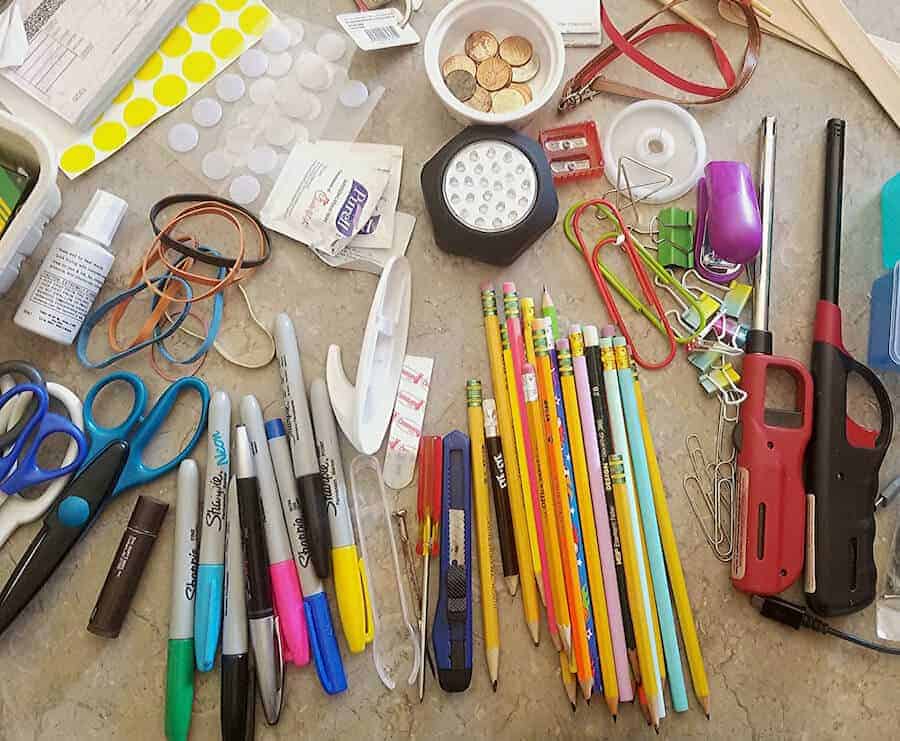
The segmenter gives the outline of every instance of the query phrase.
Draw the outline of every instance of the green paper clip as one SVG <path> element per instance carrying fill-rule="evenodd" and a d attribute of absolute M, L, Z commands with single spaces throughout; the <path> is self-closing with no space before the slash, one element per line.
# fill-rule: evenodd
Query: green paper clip
<path fill-rule="evenodd" d="M 694 238 L 695 214 L 693 210 L 687 210 L 676 207 L 668 207 L 660 211 L 658 217 L 658 231 L 657 246 L 660 263 L 667 267 L 677 267 L 685 269 L 692 269 L 694 265 L 693 242 Z"/>
<path fill-rule="evenodd" d="M 749 301 L 752 291 L 752 286 L 732 280 L 722 302 L 722 310 L 728 316 L 738 319 Z"/>

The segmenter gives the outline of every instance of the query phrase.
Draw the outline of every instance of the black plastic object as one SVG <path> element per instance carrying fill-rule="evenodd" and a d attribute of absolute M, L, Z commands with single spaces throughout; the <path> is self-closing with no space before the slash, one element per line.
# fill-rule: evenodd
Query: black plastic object
<path fill-rule="evenodd" d="M 839 297 L 840 251 L 845 133 L 846 123 L 832 119 L 828 124 L 825 207 L 823 234 L 823 256 L 820 299 L 817 306 L 811 369 L 815 381 L 813 437 L 809 446 L 807 463 L 808 513 L 806 600 L 811 609 L 822 616 L 844 615 L 863 609 L 875 599 L 877 574 L 873 551 L 875 532 L 875 501 L 878 495 L 879 470 L 893 435 L 893 412 L 890 397 L 878 377 L 868 368 L 852 358 L 843 346 Z M 847 412 L 847 384 L 850 374 L 856 374 L 871 388 L 881 413 L 881 429 L 877 432 L 863 428 L 850 418 Z"/>
<path fill-rule="evenodd" d="M 323 476 L 318 472 L 298 477 L 297 482 L 300 494 L 300 504 L 306 528 L 310 558 L 317 576 L 321 579 L 329 579 L 331 570 L 331 538 L 327 504 L 328 499 L 324 490 Z"/>
<path fill-rule="evenodd" d="M 78 540 L 90 526 L 101 509 L 112 495 L 128 458 L 129 446 L 126 441 L 116 441 L 106 447 L 66 486 L 53 508 L 45 518 L 42 528 L 21 557 L 0 594 L 0 633 L 6 630 L 48 580 Z"/>
<path fill-rule="evenodd" d="M 538 142 L 507 127 L 473 126 L 464 130 L 449 142 L 422 168 L 421 181 L 426 206 L 431 219 L 436 243 L 444 252 L 471 258 L 494 265 L 507 266 L 511 264 L 555 223 L 558 210 L 558 200 L 551 169 L 543 150 Z M 501 231 L 479 231 L 464 224 L 453 215 L 445 199 L 444 182 L 448 166 L 458 151 L 473 143 L 487 140 L 504 142 L 519 150 L 530 162 L 534 169 L 537 181 L 536 198 L 528 215 L 517 225 Z"/>

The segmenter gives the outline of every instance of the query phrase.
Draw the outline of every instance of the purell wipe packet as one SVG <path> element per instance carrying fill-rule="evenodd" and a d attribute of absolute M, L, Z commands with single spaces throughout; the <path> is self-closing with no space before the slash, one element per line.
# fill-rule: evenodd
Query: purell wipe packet
<path fill-rule="evenodd" d="M 391 176 L 391 169 L 382 157 L 367 157 L 351 151 L 350 146 L 343 152 L 320 150 L 316 143 L 300 143 L 294 147 L 259 216 L 265 226 L 329 255 L 336 255 L 356 236 L 372 217 Z"/>

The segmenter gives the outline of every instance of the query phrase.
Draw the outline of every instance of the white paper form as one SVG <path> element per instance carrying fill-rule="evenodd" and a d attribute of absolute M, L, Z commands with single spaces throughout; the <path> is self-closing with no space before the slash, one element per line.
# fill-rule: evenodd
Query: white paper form
<path fill-rule="evenodd" d="M 29 51 L 20 67 L 3 72 L 14 84 L 71 124 L 84 129 L 107 107 L 122 85 L 130 79 L 164 37 L 184 15 L 193 0 L 21 0 Z"/>
<path fill-rule="evenodd" d="M 563 34 L 595 34 L 601 32 L 601 9 L 600 0 L 540 0 L 536 0 L 535 4 L 554 21 Z"/>

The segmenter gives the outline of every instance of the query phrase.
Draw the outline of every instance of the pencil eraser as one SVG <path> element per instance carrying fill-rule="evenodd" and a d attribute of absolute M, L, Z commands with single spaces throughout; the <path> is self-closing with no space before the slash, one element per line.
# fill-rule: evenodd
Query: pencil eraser
<path fill-rule="evenodd" d="M 515 283 L 511 282 L 504 282 L 502 285 L 502 289 L 504 294 L 511 294 L 516 292 L 516 288 Z"/>
<path fill-rule="evenodd" d="M 582 334 L 582 328 L 580 324 L 574 323 L 569 326 L 569 335 L 578 334 Z"/>
<path fill-rule="evenodd" d="M 568 352 L 570 349 L 570 344 L 568 339 L 559 339 L 556 343 L 556 347 L 558 351 L 563 352 Z"/>
<path fill-rule="evenodd" d="M 492 291 L 494 290 L 494 286 L 493 285 L 490 281 L 485 281 L 481 286 L 481 291 L 484 292 L 488 291 Z"/>
<path fill-rule="evenodd" d="M 586 346 L 597 346 L 599 343 L 599 332 L 596 326 L 590 325 L 586 325 L 583 330 L 584 341 Z"/>
<path fill-rule="evenodd" d="M 614 337 L 617 333 L 617 328 L 613 325 L 606 325 L 602 330 L 602 337 Z"/>

